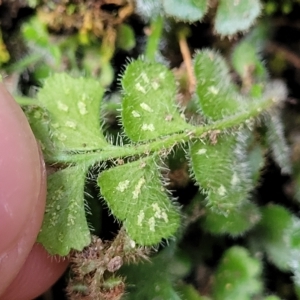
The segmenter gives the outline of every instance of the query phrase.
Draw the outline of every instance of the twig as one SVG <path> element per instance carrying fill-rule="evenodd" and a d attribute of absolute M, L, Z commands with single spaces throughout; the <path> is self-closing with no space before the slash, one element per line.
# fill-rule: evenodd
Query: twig
<path fill-rule="evenodd" d="M 300 23 L 299 21 L 295 21 L 294 19 L 294 21 L 286 20 L 286 18 L 277 18 L 273 20 L 273 24 L 278 27 L 289 27 L 293 28 L 300 29 Z"/>
<path fill-rule="evenodd" d="M 194 74 L 193 67 L 190 50 L 189 49 L 186 38 L 186 34 L 185 30 L 181 30 L 178 34 L 179 41 L 179 45 L 180 49 L 183 59 L 187 72 L 189 83 L 189 92 L 192 94 L 195 90 L 196 83 L 196 79 Z"/>
<path fill-rule="evenodd" d="M 282 54 L 286 60 L 290 63 L 296 68 L 300 69 L 300 57 L 298 56 L 293 52 L 275 43 L 271 42 L 270 41 L 267 45 L 266 50 L 267 51 L 270 53 L 277 53 L 275 52 Z"/>

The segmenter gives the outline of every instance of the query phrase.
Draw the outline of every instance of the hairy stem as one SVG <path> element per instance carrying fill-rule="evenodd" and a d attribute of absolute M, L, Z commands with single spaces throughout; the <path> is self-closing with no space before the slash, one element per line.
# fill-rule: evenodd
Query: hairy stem
<path fill-rule="evenodd" d="M 76 153 L 78 154 L 70 153 L 61 153 L 52 157 L 51 158 L 51 162 L 66 163 L 84 163 L 88 166 L 91 166 L 98 162 L 117 159 L 123 157 L 127 157 L 139 155 L 149 155 L 150 153 L 159 152 L 163 155 L 169 153 L 176 144 L 187 142 L 191 140 L 199 139 L 200 137 L 213 131 L 223 131 L 239 125 L 248 120 L 257 117 L 264 111 L 274 106 L 274 99 L 270 99 L 261 103 L 254 103 L 252 108 L 234 116 L 215 122 L 209 125 L 196 127 L 194 129 L 187 131 L 173 134 L 148 143 L 142 144 L 119 146 L 110 146 L 104 149 L 92 152 Z"/>

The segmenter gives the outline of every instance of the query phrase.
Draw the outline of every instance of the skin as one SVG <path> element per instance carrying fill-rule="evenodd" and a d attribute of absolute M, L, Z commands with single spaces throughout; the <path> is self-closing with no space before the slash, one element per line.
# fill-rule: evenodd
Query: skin
<path fill-rule="evenodd" d="M 46 179 L 45 166 L 38 146 L 26 118 L 18 105 L 6 90 L 3 84 L 0 84 L 0 242 L 0 300 L 29 300 L 33 299 L 48 289 L 60 277 L 67 267 L 68 262 L 62 258 L 50 257 L 41 245 L 34 243 L 41 226 L 45 208 L 46 194 Z"/>

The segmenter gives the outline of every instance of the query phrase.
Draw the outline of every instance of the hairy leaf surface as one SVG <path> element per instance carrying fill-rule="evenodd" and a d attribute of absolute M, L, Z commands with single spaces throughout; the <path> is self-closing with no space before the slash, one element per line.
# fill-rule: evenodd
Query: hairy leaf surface
<path fill-rule="evenodd" d="M 49 126 L 49 114 L 44 108 L 36 106 L 27 106 L 24 111 L 29 122 L 31 128 L 43 152 L 44 159 L 47 161 L 53 154 L 55 150 L 53 143 L 51 139 Z"/>
<path fill-rule="evenodd" d="M 120 270 L 126 277 L 128 284 L 128 295 L 124 297 L 127 300 L 156 299 L 164 299 L 181 300 L 182 298 L 178 295 L 173 286 L 172 281 L 170 274 L 170 270 L 172 267 L 170 264 L 172 257 L 170 249 L 166 249 L 162 251 L 148 262 L 144 262 L 137 265 L 133 264 L 124 267 Z"/>
<path fill-rule="evenodd" d="M 81 169 L 77 167 L 71 167 L 57 172 L 48 176 L 47 186 L 48 184 L 47 202 L 43 224 L 37 241 L 43 244 L 43 245 L 50 254 L 58 254 L 62 256 L 68 255 L 71 249 L 79 250 L 80 251 L 90 243 L 90 233 L 85 215 L 84 202 L 84 194 L 85 172 Z"/>
<path fill-rule="evenodd" d="M 160 15 L 163 8 L 162 7 L 162 3 L 161 1 L 153 0 L 136 0 L 135 3 L 135 9 L 138 15 L 139 15 L 148 21 L 149 19 L 158 17 Z"/>
<path fill-rule="evenodd" d="M 292 168 L 290 158 L 290 151 L 285 138 L 283 124 L 279 115 L 279 112 L 272 112 L 272 114 L 268 115 L 266 121 L 267 131 L 266 135 L 268 144 L 271 150 L 272 156 L 275 161 L 281 169 L 282 173 L 291 174 Z"/>
<path fill-rule="evenodd" d="M 50 122 L 49 127 L 51 131 L 51 136 L 56 148 L 66 151 L 75 150 L 85 150 L 98 149 L 106 146 L 107 144 L 105 139 L 101 132 L 99 116 L 100 112 L 100 105 L 103 94 L 103 89 L 97 80 L 90 78 L 73 78 L 66 74 L 62 73 L 53 75 L 46 80 L 44 85 L 38 94 L 38 98 L 49 113 Z"/>
<path fill-rule="evenodd" d="M 50 70 L 58 70 L 61 62 L 61 58 L 62 54 L 57 44 L 51 42 L 49 34 L 47 28 L 46 24 L 42 22 L 38 17 L 32 17 L 29 21 L 24 23 L 22 27 L 22 34 L 27 44 L 32 50 L 31 51 L 39 54 L 41 62 L 43 59 L 44 66 L 46 65 L 45 69 L 48 71 L 47 76 Z M 39 68 L 37 65 L 35 68 Z M 51 67 L 50 69 L 49 64 Z"/>
<path fill-rule="evenodd" d="M 175 104 L 176 94 L 176 83 L 173 74 L 164 66 L 158 63 L 153 63 L 140 60 L 136 60 L 129 64 L 122 79 L 122 84 L 125 95 L 122 104 L 122 121 L 126 135 L 135 142 L 153 139 L 173 133 L 182 131 L 192 127 L 185 122 L 183 114 L 180 114 Z"/>
<path fill-rule="evenodd" d="M 249 163 L 253 186 L 256 186 L 259 182 L 261 171 L 263 167 L 265 164 L 266 157 L 264 148 L 260 145 L 256 144 L 253 144 L 247 156 L 248 156 Z"/>
<path fill-rule="evenodd" d="M 259 83 L 264 83 L 268 77 L 268 74 L 264 64 L 261 60 L 261 53 L 268 39 L 270 33 L 269 27 L 269 23 L 261 23 L 259 24 L 237 44 L 233 50 L 231 58 L 233 66 L 235 70 L 240 76 L 244 81 L 253 81 Z"/>
<path fill-rule="evenodd" d="M 251 299 L 254 295 L 262 290 L 262 284 L 260 276 L 262 269 L 261 263 L 258 259 L 251 257 L 247 250 L 244 248 L 236 246 L 230 248 L 225 252 L 215 275 L 212 291 L 213 291 L 213 299 L 218 300 L 242 300 Z"/>
<path fill-rule="evenodd" d="M 210 300 L 212 299 L 206 296 L 201 296 L 195 286 L 191 284 L 181 283 L 179 283 L 176 287 L 176 292 L 177 290 L 180 296 L 181 296 L 181 300 Z"/>
<path fill-rule="evenodd" d="M 207 8 L 208 5 L 207 0 L 187 0 L 183 1 L 179 0 L 163 0 L 163 6 L 166 14 L 177 19 L 182 21 L 195 22 L 201 20 L 204 16 L 206 12 Z"/>
<path fill-rule="evenodd" d="M 219 0 L 219 5 L 217 9 L 216 17 L 215 22 L 215 29 L 218 34 L 225 35 L 232 35 L 240 31 L 245 31 L 253 24 L 255 20 L 259 15 L 261 11 L 261 5 L 259 0 Z"/>
<path fill-rule="evenodd" d="M 250 80 L 252 76 L 264 81 L 267 77 L 267 73 L 263 63 L 260 58 L 258 46 L 257 48 L 254 42 L 250 39 L 245 39 L 236 46 L 232 54 L 232 62 L 233 66 L 237 72 L 243 80 Z"/>
<path fill-rule="evenodd" d="M 208 141 L 198 141 L 192 144 L 190 148 L 191 164 L 195 177 L 200 186 L 207 195 L 207 205 L 217 213 L 228 214 L 233 211 L 243 203 L 247 199 L 249 191 L 251 187 L 251 176 L 248 165 L 246 161 L 244 145 L 240 144 L 236 135 L 229 136 L 224 135 L 217 137 L 217 143 L 213 144 Z"/>
<path fill-rule="evenodd" d="M 115 217 L 124 222 L 124 225 L 130 237 L 139 244 L 144 245 L 153 245 L 159 243 L 162 238 L 168 238 L 176 233 L 180 222 L 180 217 L 178 211 L 171 202 L 162 185 L 158 168 L 153 157 L 150 157 L 106 170 L 99 175 L 98 182 L 101 189 L 101 193 L 106 201 L 108 206 Z"/>
<path fill-rule="evenodd" d="M 196 92 L 197 93 L 202 114 L 210 119 L 215 120 L 222 119 L 227 116 L 231 116 L 240 112 L 246 109 L 246 100 L 240 95 L 238 93 L 235 86 L 231 83 L 228 67 L 224 59 L 216 52 L 208 50 L 200 51 L 197 55 L 196 54 L 194 67 L 197 80 Z"/>
<path fill-rule="evenodd" d="M 247 200 L 242 206 L 225 216 L 214 212 L 213 210 L 207 209 L 203 225 L 204 229 L 214 234 L 228 234 L 233 237 L 242 235 L 249 230 L 259 221 L 261 216 L 258 207 L 253 203 Z"/>
<path fill-rule="evenodd" d="M 283 207 L 279 205 L 270 205 L 262 209 L 262 220 L 258 225 L 254 233 L 253 238 L 255 238 L 252 243 L 258 248 L 258 251 L 264 250 L 269 260 L 280 269 L 284 271 L 293 271 L 295 276 L 294 279 L 299 285 L 300 281 L 300 252 L 299 248 L 300 244 L 300 224 L 299 219 Z"/>
<path fill-rule="evenodd" d="M 229 73 L 229 69 L 223 57 L 214 51 L 208 50 L 204 50 L 196 54 L 194 66 L 197 81 L 196 90 L 200 112 L 210 121 L 215 121 L 224 119 L 228 119 L 234 116 L 243 115 L 248 115 L 249 120 L 253 117 L 257 117 L 264 108 L 265 106 L 269 107 L 280 102 L 284 93 L 284 88 L 282 84 L 278 82 L 267 85 L 263 91 L 263 86 L 256 85 L 255 88 L 258 88 L 258 91 L 253 90 L 253 95 L 251 97 L 247 97 L 239 92 L 236 85 L 231 81 L 231 77 Z M 270 86 L 276 89 L 277 94 L 271 91 Z"/>

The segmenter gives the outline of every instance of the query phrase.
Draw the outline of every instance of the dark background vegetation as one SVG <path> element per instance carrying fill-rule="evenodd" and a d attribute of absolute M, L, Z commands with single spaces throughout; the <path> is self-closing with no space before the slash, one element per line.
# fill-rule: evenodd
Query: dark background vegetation
<path fill-rule="evenodd" d="M 264 19 L 270 26 L 271 32 L 262 55 L 272 78 L 280 78 L 285 82 L 288 88 L 288 96 L 284 108 L 284 117 L 288 141 L 293 146 L 300 135 L 300 4 L 295 1 L 265 1 L 266 5 Z M 27 0 L 12 1 L 14 0 L 0 1 L 0 24 L 4 43 L 10 55 L 10 61 L 1 65 L 4 71 L 9 70 L 10 64 L 19 60 L 28 50 L 24 42 L 19 35 L 20 27 L 36 14 L 36 9 L 29 7 Z M 255 191 L 257 202 L 260 206 L 269 202 L 281 204 L 299 216 L 299 199 L 295 199 L 295 182 L 288 176 L 283 176 L 278 168 L 269 156 L 259 186 Z M 187 40 L 191 51 L 205 47 L 219 48 L 228 57 L 231 47 L 238 42 L 242 35 L 238 35 L 231 39 L 221 39 L 213 33 L 213 26 L 211 18 L 207 16 L 204 21 L 190 25 L 191 34 Z M 186 281 L 192 283 L 201 291 L 205 291 L 209 284 L 210 268 L 213 268 L 225 249 L 232 244 L 243 244 L 243 239 L 238 240 L 227 237 L 220 237 L 216 244 L 215 240 L 213 250 L 207 257 L 207 266 L 194 266 Z M 110 62 L 116 75 L 122 71 L 124 65 L 129 57 L 135 58 L 142 53 L 146 38 L 145 31 L 148 24 L 137 15 L 133 14 L 123 21 L 133 27 L 136 43 L 135 47 L 127 51 L 117 48 Z M 264 272 L 268 290 L 275 293 L 283 299 L 296 299 L 290 278 L 291 274 L 282 272 L 275 267 L 266 262 L 266 266 Z M 165 30 L 164 41 L 161 45 L 162 54 L 169 61 L 172 68 L 179 68 L 182 62 L 182 56 L 175 36 L 174 27 L 170 26 Z M 20 71 L 8 73 L 8 79 L 25 94 L 30 94 L 29 91 L 34 87 L 40 86 L 40 82 L 34 77 L 32 67 L 28 66 Z M 177 186 L 175 194 L 183 206 L 187 205 L 198 191 L 192 181 L 183 187 Z M 66 299 L 64 293 L 66 278 L 62 278 L 52 289 L 39 299 Z M 183 242 L 195 247 L 200 246 L 195 244 L 204 240 L 209 243 L 210 236 L 202 232 L 202 236 L 199 240 L 199 230 L 191 227 L 187 233 Z M 113 235 L 112 229 L 117 227 L 105 209 L 102 213 L 104 219 L 111 224 L 109 232 L 103 232 L 103 237 L 110 239 Z M 62 37 L 77 29 L 73 28 L 69 29 L 62 28 L 55 30 L 50 28 L 57 38 Z M 104 4 L 101 8 L 113 16 L 120 7 L 115 4 Z M 108 89 L 108 94 L 119 89 L 118 80 L 114 79 Z M 292 149 L 294 159 L 298 159 L 298 149 Z M 91 184 L 90 193 L 98 194 L 97 190 Z M 76 55 L 79 61 L 82 54 L 79 46 Z M 111 128 L 118 127 L 113 118 L 110 124 Z M 170 25 L 174 21 L 170 20 Z"/>

